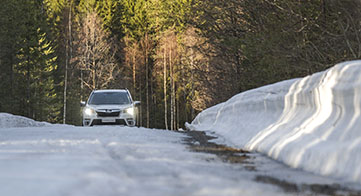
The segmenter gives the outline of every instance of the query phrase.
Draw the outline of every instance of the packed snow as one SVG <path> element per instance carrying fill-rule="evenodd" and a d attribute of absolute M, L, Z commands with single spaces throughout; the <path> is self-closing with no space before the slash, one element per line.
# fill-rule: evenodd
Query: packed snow
<path fill-rule="evenodd" d="M 0 129 L 0 195 L 22 196 L 33 195 L 41 196 L 74 195 L 94 196 L 103 195 L 109 196 L 114 195 L 132 195 L 137 196 L 150 195 L 206 195 L 288 195 L 279 188 L 268 184 L 254 182 L 255 175 L 265 175 L 261 166 L 259 173 L 247 171 L 240 165 L 234 165 L 222 162 L 215 155 L 191 152 L 183 142 L 187 135 L 171 131 L 131 127 L 113 126 L 85 127 L 63 126 L 51 125 L 39 127 L 33 127 L 33 121 L 26 127 L 19 128 L 19 123 L 23 126 L 22 117 L 10 115 L 2 115 L 12 117 L 13 124 Z M 283 165 L 272 165 L 278 169 L 284 169 Z M 293 170 L 288 175 L 298 176 Z"/>
<path fill-rule="evenodd" d="M 361 61 L 351 61 L 338 64 L 328 70 L 302 78 L 285 81 L 241 93 L 222 103 L 205 110 L 198 115 L 191 124 L 187 125 L 189 129 L 204 131 L 221 136 L 226 143 L 234 146 L 263 153 L 292 167 L 299 168 L 322 175 L 329 176 L 351 182 L 361 183 L 361 70 Z"/>
<path fill-rule="evenodd" d="M 49 126 L 52 124 L 45 122 L 39 122 L 32 119 L 26 118 L 27 117 L 18 116 L 6 113 L 0 113 L 0 128 L 20 127 L 36 127 Z"/>
<path fill-rule="evenodd" d="M 185 143 L 188 137 L 185 133 L 162 130 L 117 126 L 81 127 L 46 124 L 46 126 L 33 126 L 35 122 L 30 120 L 27 127 L 23 127 L 25 118 L 12 115 L 1 115 L 5 117 L 11 116 L 12 123 L 0 129 L 0 195 L 23 196 L 31 195 L 44 196 L 53 195 L 85 196 L 140 195 L 170 195 L 174 196 L 192 195 L 196 196 L 243 195 L 298 195 L 312 195 L 312 188 L 303 188 L 320 185 L 324 187 L 336 187 L 338 194 L 343 195 L 358 190 L 358 185 L 330 179 L 286 167 L 286 166 L 259 154 L 247 154 L 248 158 L 244 163 L 236 164 L 225 162 L 214 154 L 192 152 Z M 299 187 L 301 192 L 287 192 L 281 184 L 266 182 L 269 178 Z M 201 145 L 195 141 L 193 145 Z"/>

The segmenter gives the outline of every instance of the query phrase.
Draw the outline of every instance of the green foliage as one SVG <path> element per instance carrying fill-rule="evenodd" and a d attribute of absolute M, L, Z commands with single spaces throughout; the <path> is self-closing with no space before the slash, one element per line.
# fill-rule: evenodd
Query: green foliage
<path fill-rule="evenodd" d="M 138 40 L 139 40 L 144 36 L 146 32 L 149 32 L 149 23 L 147 15 L 147 1 L 143 0 L 123 0 L 118 3 L 117 11 L 122 14 L 120 14 L 117 19 L 119 20 L 120 25 L 119 27 L 122 32 L 123 35 L 127 35 L 132 38 Z"/>
<path fill-rule="evenodd" d="M 100 2 L 96 0 L 80 0 L 77 6 L 77 9 L 80 14 L 81 15 L 83 16 L 87 14 L 88 13 L 96 12 L 98 11 L 100 6 Z"/>
<path fill-rule="evenodd" d="M 149 2 L 149 17 L 152 21 L 152 27 L 158 32 L 162 32 L 168 29 L 176 29 L 177 32 L 180 32 L 185 29 L 190 20 L 189 18 L 191 14 L 192 10 L 192 5 L 195 0 L 177 0 L 173 1 L 163 0 L 157 1 L 159 0 L 153 0 Z"/>
<path fill-rule="evenodd" d="M 323 70 L 336 63 L 361 57 L 360 36 L 361 3 L 357 0 L 343 1 L 310 0 L 304 1 L 280 0 L 276 1 L 252 0 L 100 0 L 3 0 L 0 9 L 0 74 L 0 111 L 13 113 L 53 122 L 61 122 L 64 92 L 65 65 L 68 65 L 67 115 L 69 124 L 80 124 L 80 99 L 85 99 L 88 93 L 79 81 L 89 76 L 84 72 L 84 68 L 92 69 L 89 57 L 99 55 L 94 62 L 99 65 L 96 70 L 105 69 L 110 63 L 117 72 L 105 71 L 112 74 L 104 78 L 106 82 L 101 88 L 130 88 L 136 99 L 142 101 L 142 122 L 149 122 L 151 127 L 170 127 L 177 128 L 193 118 L 197 112 L 227 99 L 236 93 L 289 78 L 300 77 Z M 96 25 L 87 30 L 96 30 L 94 36 L 84 35 L 85 19 L 91 14 L 96 14 Z M 106 35 L 95 45 L 98 35 Z M 105 45 L 101 43 L 106 43 L 106 47 L 99 52 L 96 48 Z"/>
<path fill-rule="evenodd" d="M 3 92 L 8 95 L 1 98 L 1 105 L 6 106 L 1 108 L 2 111 L 23 115 L 34 118 L 38 120 L 46 120 L 52 122 L 56 122 L 59 114 L 58 110 L 60 105 L 56 103 L 56 98 L 57 94 L 54 90 L 54 84 L 53 73 L 57 68 L 53 45 L 48 41 L 47 26 L 44 15 L 42 13 L 42 3 L 31 1 L 15 0 L 17 1 L 7 1 L 6 5 L 1 12 L 10 13 L 7 17 L 8 23 L 4 24 L 7 30 L 3 35 L 1 42 L 5 46 L 2 51 L 2 54 L 7 54 L 6 56 L 1 56 L 1 61 L 6 63 L 0 65 L 11 76 L 4 81 L 5 86 Z M 5 59 L 8 54 L 9 60 Z"/>
<path fill-rule="evenodd" d="M 103 20 L 103 28 L 106 30 L 110 30 L 111 32 L 116 25 L 117 25 L 115 22 L 116 13 L 116 9 L 118 6 L 118 2 L 113 0 L 104 0 L 99 2 L 98 14 Z"/>

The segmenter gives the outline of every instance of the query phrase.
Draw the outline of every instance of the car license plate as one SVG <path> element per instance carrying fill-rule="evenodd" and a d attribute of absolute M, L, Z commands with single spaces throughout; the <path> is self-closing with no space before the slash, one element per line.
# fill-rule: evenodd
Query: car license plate
<path fill-rule="evenodd" d="M 109 119 L 101 119 L 102 123 L 115 123 L 116 121 L 116 119 L 111 118 Z"/>

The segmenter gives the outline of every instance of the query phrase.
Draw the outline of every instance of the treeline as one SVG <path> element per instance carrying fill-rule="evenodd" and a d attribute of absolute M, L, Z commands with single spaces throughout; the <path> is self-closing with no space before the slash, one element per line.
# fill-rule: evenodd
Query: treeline
<path fill-rule="evenodd" d="M 129 88 L 135 100 L 142 101 L 140 126 L 173 129 L 181 128 L 186 121 L 190 122 L 197 113 L 208 107 L 226 100 L 235 94 L 249 89 L 291 78 L 300 77 L 325 69 L 341 61 L 360 58 L 361 54 L 360 34 L 361 30 L 361 6 L 358 0 L 339 1 L 335 0 L 139 0 L 2 0 L 0 11 L 0 111 L 27 116 L 38 120 L 56 123 L 81 124 L 80 100 L 85 100 L 93 89 L 120 88 Z"/>

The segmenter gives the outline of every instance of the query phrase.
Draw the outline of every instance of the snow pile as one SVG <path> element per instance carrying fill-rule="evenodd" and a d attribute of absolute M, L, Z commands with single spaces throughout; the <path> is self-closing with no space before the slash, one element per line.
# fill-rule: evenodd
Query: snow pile
<path fill-rule="evenodd" d="M 14 115 L 6 113 L 0 113 L 0 128 L 22 127 L 36 127 L 49 126 L 52 124 L 45 122 L 39 122 L 25 117 L 19 116 Z"/>
<path fill-rule="evenodd" d="M 299 79 L 290 80 L 248 91 L 237 95 L 226 102 L 210 108 L 200 113 L 188 128 L 198 130 L 211 132 L 221 136 L 235 146 L 261 152 L 273 158 L 281 161 L 292 167 L 299 168 L 319 174 L 341 178 L 347 181 L 361 182 L 361 71 L 361 61 L 352 61 L 339 64 L 323 72 L 318 73 Z"/>

